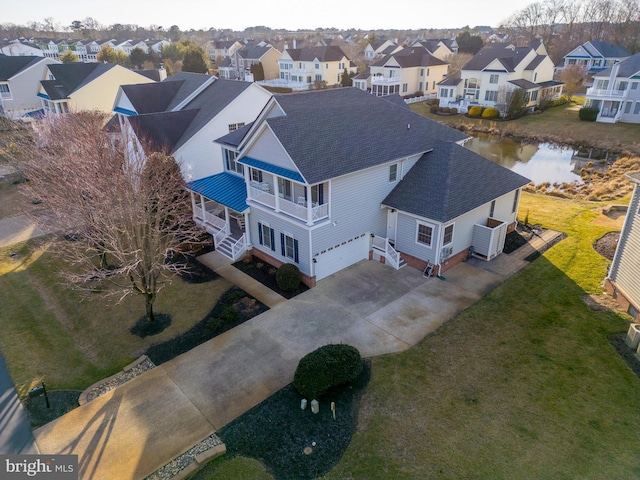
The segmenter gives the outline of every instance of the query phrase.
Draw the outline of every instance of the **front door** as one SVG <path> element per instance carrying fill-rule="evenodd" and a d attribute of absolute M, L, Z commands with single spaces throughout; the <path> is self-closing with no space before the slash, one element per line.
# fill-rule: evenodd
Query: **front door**
<path fill-rule="evenodd" d="M 388 209 L 387 220 L 387 238 L 389 242 L 393 245 L 395 245 L 396 238 L 397 224 L 397 218 L 398 214 L 397 210 L 393 209 Z"/>

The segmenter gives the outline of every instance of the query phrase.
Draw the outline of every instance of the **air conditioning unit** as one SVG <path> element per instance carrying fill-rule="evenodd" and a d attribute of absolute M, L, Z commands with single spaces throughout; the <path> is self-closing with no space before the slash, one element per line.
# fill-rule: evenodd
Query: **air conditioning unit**
<path fill-rule="evenodd" d="M 442 248 L 440 256 L 442 261 L 448 259 L 452 254 L 452 247 L 445 247 L 443 248 Z"/>
<path fill-rule="evenodd" d="M 640 324 L 632 323 L 629 328 L 625 342 L 631 349 L 636 349 L 640 343 Z"/>

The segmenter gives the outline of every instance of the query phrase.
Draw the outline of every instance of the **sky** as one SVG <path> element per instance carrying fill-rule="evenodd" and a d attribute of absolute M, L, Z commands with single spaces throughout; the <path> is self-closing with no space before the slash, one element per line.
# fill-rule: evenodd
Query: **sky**
<path fill-rule="evenodd" d="M 388 29 L 458 28 L 466 26 L 486 25 L 496 27 L 512 14 L 530 4 L 534 0 L 487 0 L 483 2 L 476 0 L 406 0 L 396 3 L 383 0 L 362 2 L 335 0 L 298 1 L 285 4 L 263 0 L 238 0 L 230 2 L 219 0 L 109 0 L 100 3 L 83 0 L 33 0 L 11 1 L 6 0 L 0 12 L 0 24 L 9 23 L 24 25 L 34 21 L 42 23 L 49 17 L 64 27 L 70 25 L 72 21 L 91 17 L 106 26 L 116 23 L 138 25 L 144 27 L 155 25 L 166 29 L 175 24 L 182 30 L 197 29 L 231 29 L 241 31 L 248 27 L 261 25 L 276 29 L 298 30 L 334 27 L 338 29 L 354 28 L 363 30 Z"/>

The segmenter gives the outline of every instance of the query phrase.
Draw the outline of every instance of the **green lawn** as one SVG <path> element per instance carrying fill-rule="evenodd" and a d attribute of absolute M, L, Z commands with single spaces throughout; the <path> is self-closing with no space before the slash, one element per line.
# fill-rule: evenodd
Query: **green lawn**
<path fill-rule="evenodd" d="M 141 297 L 131 296 L 118 303 L 116 298 L 106 299 L 98 295 L 87 298 L 79 292 L 67 289 L 57 273 L 66 266 L 51 253 L 49 240 L 41 238 L 0 250 L 0 346 L 13 379 L 22 394 L 36 383 L 45 380 L 49 389 L 84 389 L 93 383 L 114 373 L 143 353 L 150 345 L 164 341 L 185 332 L 209 313 L 223 293 L 232 285 L 223 278 L 200 284 L 189 284 L 178 278 L 158 294 L 154 309 L 158 313 L 170 314 L 173 322 L 162 333 L 142 339 L 128 331 L 145 312 L 144 301 Z M 10 256 L 13 251 L 20 253 L 18 259 Z"/>
<path fill-rule="evenodd" d="M 593 146 L 597 143 L 601 148 L 613 150 L 628 150 L 636 154 L 640 154 L 640 125 L 623 123 L 610 124 L 580 121 L 578 117 L 578 109 L 574 106 L 568 104 L 550 109 L 539 115 L 529 115 L 517 120 L 500 122 L 487 120 L 469 118 L 463 115 L 447 116 L 434 115 L 429 112 L 429 106 L 424 103 L 411 104 L 411 110 L 437 121 L 455 127 L 463 125 L 476 126 L 519 137 L 535 138 L 552 141 Z"/>
<path fill-rule="evenodd" d="M 362 400 L 357 432 L 339 464 L 325 477 L 332 479 L 463 479 L 605 479 L 640 478 L 640 416 L 640 381 L 611 345 L 607 335 L 627 330 L 629 317 L 611 312 L 590 310 L 582 299 L 587 294 L 599 294 L 608 263 L 592 249 L 592 242 L 611 229 L 594 223 L 600 204 L 523 193 L 521 208 L 522 217 L 529 210 L 529 221 L 565 231 L 569 236 L 533 263 L 407 352 L 373 358 L 371 380 Z M 219 459 L 200 478 L 227 479 L 225 459 Z M 248 473 L 257 468 L 253 462 Z"/>

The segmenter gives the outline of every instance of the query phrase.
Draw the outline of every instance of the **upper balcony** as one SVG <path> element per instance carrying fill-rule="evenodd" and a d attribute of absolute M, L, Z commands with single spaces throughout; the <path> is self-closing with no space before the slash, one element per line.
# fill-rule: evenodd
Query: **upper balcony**
<path fill-rule="evenodd" d="M 385 77 L 381 75 L 375 75 L 371 77 L 371 81 L 372 85 L 400 85 L 401 81 L 401 77 Z"/>
<path fill-rule="evenodd" d="M 628 90 L 602 89 L 592 87 L 587 89 L 586 96 L 592 98 L 596 98 L 604 100 L 607 99 L 624 100 L 627 96 Z"/>
<path fill-rule="evenodd" d="M 280 168 L 278 174 L 251 167 L 248 172 L 250 180 L 248 202 L 255 202 L 303 222 L 310 226 L 329 217 L 328 182 L 311 186 L 292 180 L 291 175 L 285 176 L 288 171 Z"/>

